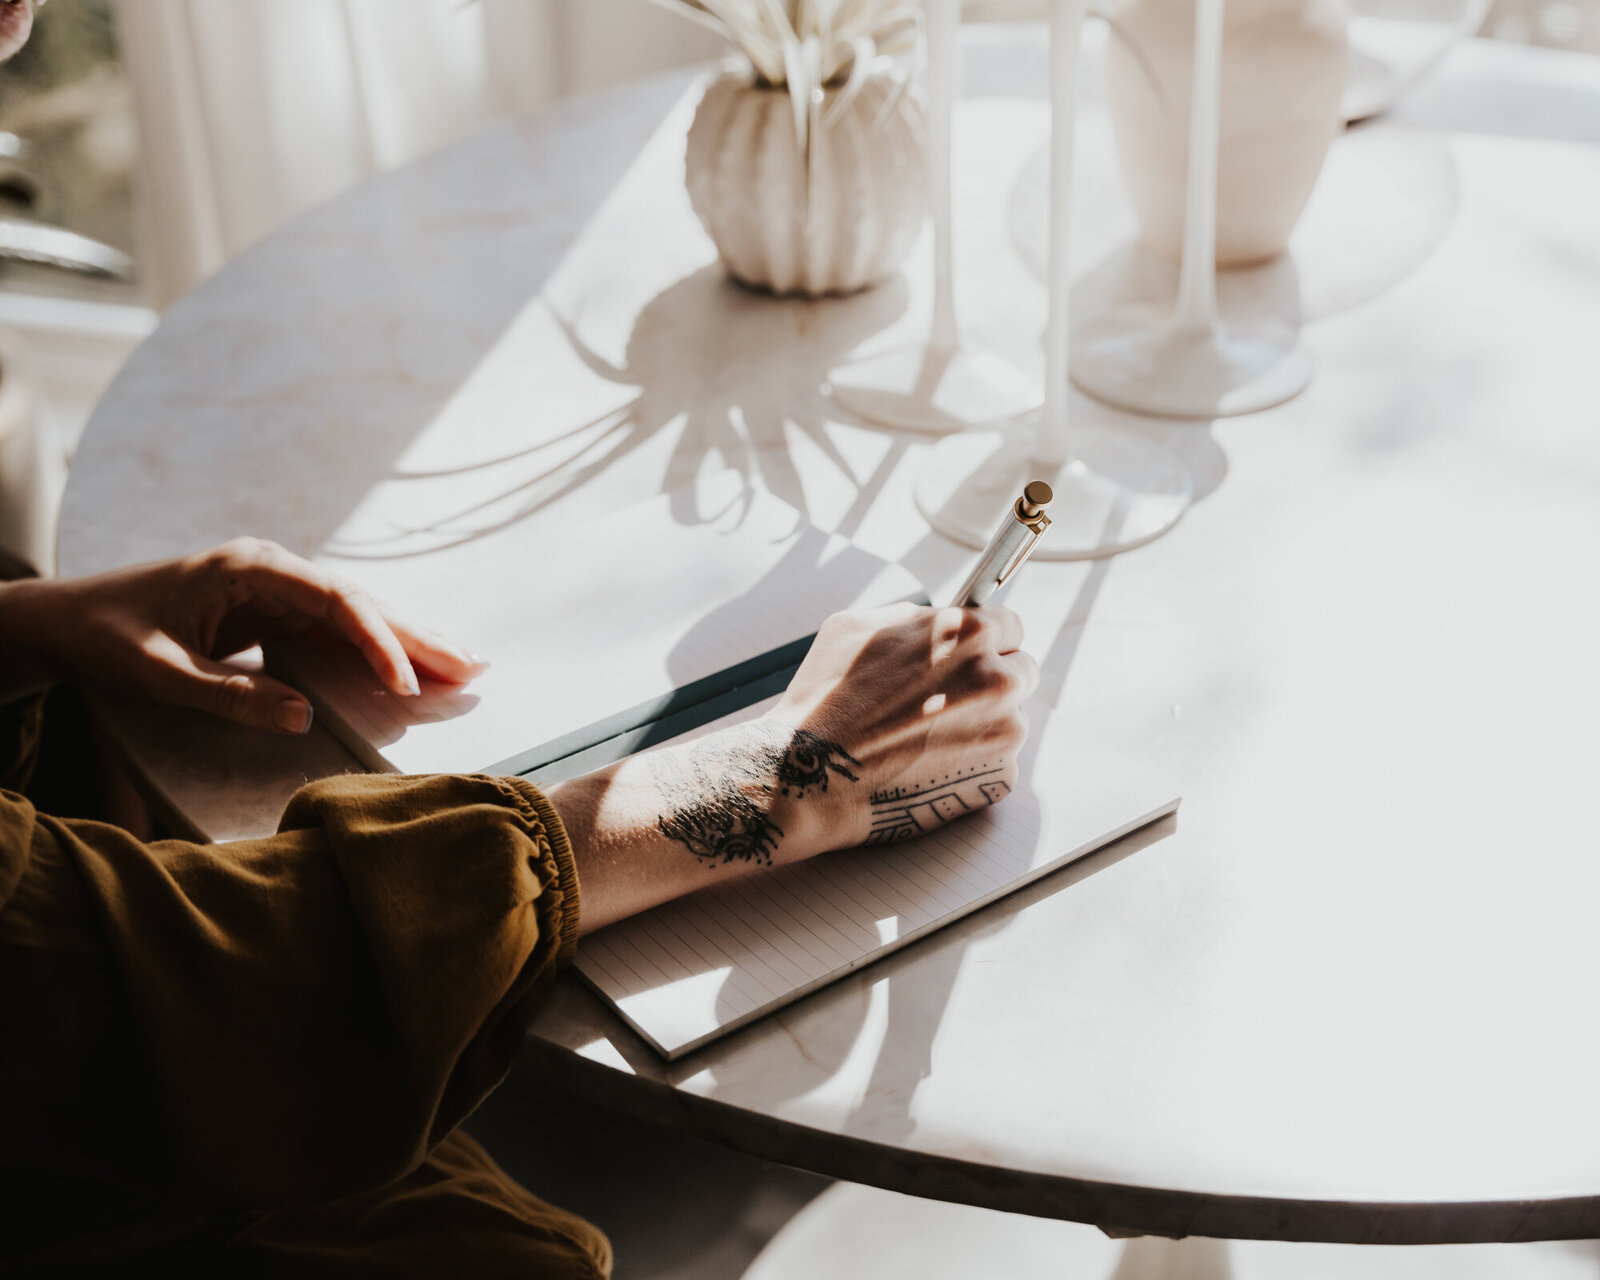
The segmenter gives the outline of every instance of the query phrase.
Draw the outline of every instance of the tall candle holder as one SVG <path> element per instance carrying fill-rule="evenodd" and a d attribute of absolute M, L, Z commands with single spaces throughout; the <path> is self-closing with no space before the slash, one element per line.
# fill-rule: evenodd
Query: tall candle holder
<path fill-rule="evenodd" d="M 1049 290 L 1044 408 L 1036 419 L 999 431 L 971 432 L 944 440 L 932 449 L 915 485 L 916 505 L 934 529 L 968 546 L 984 546 L 997 516 L 1030 479 L 1046 480 L 1055 492 L 1051 526 L 1033 555 L 1043 559 L 1074 560 L 1106 557 L 1150 542 L 1173 526 L 1191 501 L 1190 473 L 1172 453 L 1137 435 L 1069 423 L 1070 283 L 1067 248 L 1079 46 L 1088 0 L 1051 0 L 1052 128 L 1050 173 Z"/>
<path fill-rule="evenodd" d="M 1211 419 L 1263 410 L 1296 396 L 1310 381 L 1311 364 L 1292 325 L 1271 317 L 1220 323 L 1216 299 L 1216 218 L 1224 0 L 1197 0 L 1196 10 L 1184 229 L 1178 297 L 1173 311 L 1145 304 L 1119 308 L 1085 323 L 1075 342 L 1073 379 L 1084 391 L 1111 405 L 1155 416 Z"/>
<path fill-rule="evenodd" d="M 982 350 L 961 339 L 956 320 L 953 283 L 952 124 L 958 76 L 959 0 L 926 0 L 929 171 L 934 259 L 934 284 L 930 333 L 926 342 L 895 348 L 844 365 L 830 372 L 829 383 L 834 401 L 855 415 L 879 424 L 933 434 L 943 434 L 1014 419 L 1038 407 L 1041 396 L 1036 381 L 1000 355 Z"/>

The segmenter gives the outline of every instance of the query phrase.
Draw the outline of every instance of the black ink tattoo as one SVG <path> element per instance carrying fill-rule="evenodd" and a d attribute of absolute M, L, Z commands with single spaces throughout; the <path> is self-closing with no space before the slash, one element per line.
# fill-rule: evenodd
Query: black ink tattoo
<path fill-rule="evenodd" d="M 870 798 L 873 807 L 872 822 L 868 843 L 881 844 L 911 838 L 942 825 L 980 806 L 968 802 L 974 785 L 984 804 L 994 804 L 1010 793 L 1010 784 L 996 776 L 1004 772 L 1000 766 L 990 767 L 985 764 L 972 771 L 929 781 L 925 786 L 897 787 L 874 792 Z"/>
<path fill-rule="evenodd" d="M 658 818 L 658 828 L 669 839 L 684 845 L 699 859 L 714 866 L 740 861 L 770 865 L 784 832 L 770 815 L 776 792 L 797 799 L 828 790 L 830 776 L 856 782 L 860 779 L 848 766 L 862 767 L 843 747 L 802 729 L 790 735 L 774 735 L 764 740 L 753 735 L 728 741 L 713 739 L 689 744 L 681 756 L 668 752 L 648 755 L 656 784 L 670 810 Z"/>
<path fill-rule="evenodd" d="M 1010 794 L 1011 788 L 1009 783 L 1002 780 L 980 784 L 979 789 L 985 800 L 991 805 L 995 804 Z"/>
<path fill-rule="evenodd" d="M 841 747 L 805 730 L 798 730 L 792 735 L 786 748 L 777 761 L 776 775 L 785 795 L 803 799 L 813 787 L 822 792 L 828 791 L 830 771 L 853 782 L 860 778 L 844 765 L 841 760 L 860 769 L 861 763 Z"/>
<path fill-rule="evenodd" d="M 686 808 L 675 810 L 671 816 L 657 819 L 660 829 L 668 838 L 684 844 L 694 855 L 712 863 L 751 861 L 769 865 L 783 832 L 746 796 L 731 787 L 721 795 L 703 798 Z"/>

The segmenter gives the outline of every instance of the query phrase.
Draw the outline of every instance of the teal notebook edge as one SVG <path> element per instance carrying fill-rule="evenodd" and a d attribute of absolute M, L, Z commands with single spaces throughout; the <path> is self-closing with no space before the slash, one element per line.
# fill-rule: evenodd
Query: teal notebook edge
<path fill-rule="evenodd" d="M 552 785 L 612 764 L 628 756 L 691 731 L 742 708 L 784 691 L 816 639 L 814 632 L 679 687 L 668 694 L 611 715 L 494 764 L 482 772 L 497 775 L 520 776 L 538 785 Z M 907 597 L 907 602 L 924 606 L 932 603 L 924 593 Z"/>

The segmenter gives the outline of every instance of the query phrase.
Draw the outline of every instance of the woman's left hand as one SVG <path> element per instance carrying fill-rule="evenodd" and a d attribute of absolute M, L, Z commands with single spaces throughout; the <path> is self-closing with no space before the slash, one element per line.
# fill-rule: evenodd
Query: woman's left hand
<path fill-rule="evenodd" d="M 481 673 L 486 664 L 436 634 L 405 622 L 358 587 L 266 540 L 241 537 L 207 552 L 76 580 L 18 582 L 0 588 L 0 656 L 12 674 L 2 682 L 68 680 L 208 710 L 239 723 L 285 733 L 307 732 L 313 709 L 301 693 L 270 677 L 221 661 L 262 641 L 319 626 L 353 643 L 386 686 L 404 697 L 419 693 L 417 672 L 448 683 L 462 683 Z M 0 697 L 22 689 L 0 689 Z"/>

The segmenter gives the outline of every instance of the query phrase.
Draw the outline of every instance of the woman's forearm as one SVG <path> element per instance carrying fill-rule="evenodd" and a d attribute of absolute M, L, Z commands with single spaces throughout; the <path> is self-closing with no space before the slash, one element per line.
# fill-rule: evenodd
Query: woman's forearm
<path fill-rule="evenodd" d="M 581 927 L 586 932 L 708 885 L 831 850 L 904 838 L 994 802 L 1010 790 L 1027 725 L 1020 706 L 1037 681 L 1037 665 L 1019 650 L 1021 621 L 1005 610 L 919 609 L 910 605 L 828 618 L 784 695 L 765 717 L 691 741 L 660 748 L 551 789 L 547 794 L 570 837 L 582 893 Z M 929 800 L 909 807 L 906 796 L 927 795 Z"/>
<path fill-rule="evenodd" d="M 563 819 L 574 849 L 583 896 L 582 928 L 585 933 L 692 891 L 775 865 L 798 861 L 850 839 L 845 791 L 862 784 L 853 759 L 839 746 L 769 717 L 683 744 L 652 751 L 550 789 L 546 794 Z"/>

